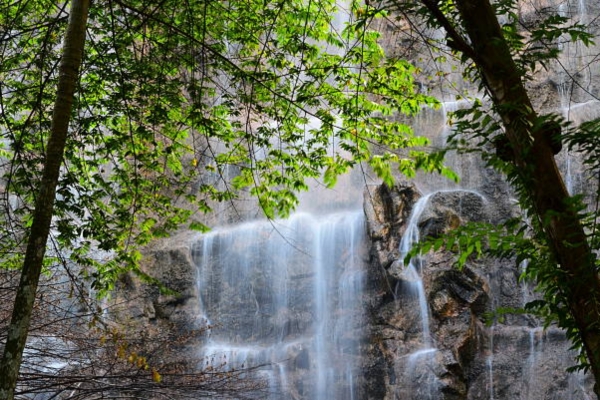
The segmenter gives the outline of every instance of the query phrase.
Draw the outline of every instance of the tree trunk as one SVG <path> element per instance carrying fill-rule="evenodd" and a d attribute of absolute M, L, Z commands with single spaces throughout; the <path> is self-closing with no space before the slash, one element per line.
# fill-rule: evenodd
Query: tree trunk
<path fill-rule="evenodd" d="M 86 30 L 89 0 L 72 0 L 70 14 L 59 72 L 59 77 L 56 100 L 52 117 L 51 133 L 48 142 L 42 180 L 38 189 L 33 219 L 20 280 L 16 296 L 10 325 L 2 359 L 0 361 L 0 399 L 13 399 L 18 375 L 29 328 L 35 297 L 40 276 L 53 214 L 55 195 L 62 163 L 76 85 L 78 80 L 78 71 L 82 60 Z"/>
<path fill-rule="evenodd" d="M 491 95 L 493 103 L 505 126 L 505 133 L 515 154 L 514 162 L 521 172 L 520 178 L 533 204 L 534 210 L 541 223 L 559 267 L 564 273 L 564 285 L 568 301 L 567 305 L 575 321 L 596 382 L 595 393 L 600 399 L 600 282 L 595 266 L 595 257 L 590 248 L 581 222 L 575 211 L 570 208 L 569 195 L 556 164 L 551 147 L 542 129 L 532 129 L 538 119 L 521 79 L 521 75 L 512 57 L 493 8 L 488 0 L 456 0 L 456 4 L 465 30 L 470 39 L 470 45 L 473 51 L 469 56 L 473 58 Z"/>

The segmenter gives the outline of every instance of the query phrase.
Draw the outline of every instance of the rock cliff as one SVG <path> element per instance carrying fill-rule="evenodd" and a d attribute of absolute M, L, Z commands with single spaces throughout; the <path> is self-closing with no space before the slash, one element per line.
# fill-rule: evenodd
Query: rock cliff
<path fill-rule="evenodd" d="M 370 320 L 365 365 L 369 399 L 446 399 L 588 399 L 591 394 L 590 382 L 582 374 L 568 374 L 564 370 L 574 363 L 563 333 L 555 328 L 542 329 L 534 318 L 518 315 L 490 322 L 488 313 L 499 307 L 519 307 L 532 298 L 531 288 L 519 281 L 519 267 L 514 260 L 469 260 L 461 272 L 453 266 L 456 256 L 448 252 L 438 252 L 425 255 L 419 260 L 419 270 L 427 310 L 422 311 L 416 293 L 406 288 L 411 286 L 399 253 L 400 240 L 407 230 L 411 213 L 419 196 L 414 186 L 377 186 L 366 191 L 365 211 L 371 246 L 371 256 L 368 273 L 368 313 Z M 500 218 L 494 204 L 476 192 L 460 190 L 452 190 L 431 194 L 415 222 L 422 236 L 436 236 L 468 221 L 487 221 Z M 422 318 L 427 318 L 428 333 L 424 332 Z M 424 334 L 429 335 L 429 343 L 424 343 Z"/>

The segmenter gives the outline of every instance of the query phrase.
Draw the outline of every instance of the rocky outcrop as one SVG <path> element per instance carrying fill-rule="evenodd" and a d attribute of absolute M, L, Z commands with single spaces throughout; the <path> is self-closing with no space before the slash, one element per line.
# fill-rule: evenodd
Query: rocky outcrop
<path fill-rule="evenodd" d="M 148 358 L 152 366 L 158 368 L 161 373 L 172 372 L 196 374 L 200 372 L 197 368 L 200 359 L 195 356 L 207 337 L 206 325 L 200 318 L 196 280 L 196 266 L 192 258 L 190 242 L 192 234 L 188 233 L 172 238 L 153 243 L 152 248 L 147 249 L 143 263 L 143 271 L 159 281 L 161 285 L 150 285 L 129 274 L 123 276 L 117 284 L 117 288 L 113 293 L 108 310 L 110 320 L 117 321 L 119 334 L 132 350 L 138 352 Z"/>
<path fill-rule="evenodd" d="M 399 247 L 411 224 L 416 224 L 421 237 L 436 237 L 468 222 L 500 220 L 504 209 L 498 211 L 496 199 L 489 199 L 472 190 L 445 190 L 429 195 L 417 218 L 413 215 L 421 195 L 413 185 L 378 186 L 365 189 L 366 249 L 357 235 L 360 227 L 340 229 L 356 241 L 342 245 L 336 239 L 321 247 L 324 255 L 314 258 L 304 250 L 317 248 L 314 240 L 334 226 L 299 215 L 278 229 L 285 229 L 295 248 L 277 235 L 270 224 L 253 223 L 215 232 L 203 238 L 181 236 L 154 247 L 147 257 L 146 268 L 178 294 L 165 294 L 127 279 L 122 282 L 119 300 L 129 300 L 128 314 L 155 333 L 169 329 L 181 335 L 213 323 L 211 329 L 168 355 L 174 359 L 212 360 L 208 354 L 219 354 L 230 363 L 265 363 L 260 372 L 276 382 L 286 382 L 287 388 L 273 386 L 271 399 L 290 398 L 315 400 L 320 395 L 335 399 L 410 400 L 510 400 L 585 399 L 591 385 L 585 376 L 565 373 L 575 360 L 563 333 L 555 328 L 542 329 L 534 318 L 522 315 L 506 315 L 501 321 L 488 318 L 498 307 L 515 308 L 534 298 L 530 287 L 519 282 L 519 266 L 513 260 L 469 259 L 462 271 L 455 268 L 456 253 L 440 251 L 422 256 L 414 265 L 418 276 L 408 272 L 401 259 Z M 314 262 L 325 256 L 334 268 L 325 273 Z M 369 261 L 362 273 L 357 269 L 368 250 Z M 337 371 L 333 380 L 318 375 L 328 370 Z M 303 225 L 307 236 L 289 236 Z M 326 298 L 333 303 L 321 311 L 317 305 Z M 328 335 L 321 346 L 313 339 L 321 335 Z M 336 386 L 336 390 L 319 391 L 318 386 Z M 326 278 L 329 283 L 318 289 L 318 282 Z M 321 327 L 317 321 L 331 321 Z M 320 354 L 327 347 L 327 355 Z"/>
<path fill-rule="evenodd" d="M 413 205 L 420 196 L 415 186 L 395 186 L 391 188 L 385 185 L 369 186 L 364 190 L 364 210 L 367 222 L 367 229 L 373 256 L 375 257 L 377 264 L 385 269 L 399 257 L 399 244 L 407 224 Z"/>
<path fill-rule="evenodd" d="M 156 285 L 146 285 L 127 275 L 120 280 L 114 301 L 117 308 L 120 303 L 127 304 L 126 311 L 128 317 L 148 326 L 158 325 L 166 323 L 178 326 L 183 330 L 189 329 L 195 325 L 190 323 L 194 316 L 198 314 L 198 308 L 196 282 L 196 267 L 192 258 L 189 242 L 189 233 L 155 243 L 152 249 L 148 249 L 143 265 L 143 270 L 162 284 L 162 288 Z"/>
<path fill-rule="evenodd" d="M 371 241 L 371 260 L 368 284 L 370 301 L 368 311 L 371 321 L 364 366 L 369 388 L 368 399 L 442 399 L 446 400 L 473 399 L 583 399 L 592 392 L 584 375 L 567 374 L 566 370 L 574 361 L 563 333 L 555 328 L 542 329 L 534 318 L 522 316 L 507 316 L 502 321 L 490 319 L 490 312 L 500 307 L 519 307 L 532 297 L 531 288 L 518 281 L 519 271 L 513 260 L 468 260 L 466 266 L 460 271 L 453 266 L 457 255 L 447 252 L 437 252 L 423 256 L 419 263 L 425 309 L 411 282 L 399 270 L 406 269 L 399 258 L 398 246 L 409 222 L 409 215 L 419 194 L 413 186 L 369 188 L 365 209 L 367 228 Z M 433 193 L 416 221 L 421 235 L 436 237 L 467 222 L 495 220 L 498 216 L 493 204 L 474 191 L 455 190 Z"/>

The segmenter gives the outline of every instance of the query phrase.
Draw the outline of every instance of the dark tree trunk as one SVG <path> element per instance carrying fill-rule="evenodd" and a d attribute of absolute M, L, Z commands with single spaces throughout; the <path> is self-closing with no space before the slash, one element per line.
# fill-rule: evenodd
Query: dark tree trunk
<path fill-rule="evenodd" d="M 89 4 L 89 0 L 72 0 L 69 21 L 65 37 L 63 52 L 60 66 L 57 93 L 52 119 L 51 132 L 48 143 L 42 180 L 39 188 L 20 281 L 17 291 L 10 325 L 2 359 L 0 361 L 0 399 L 13 399 L 24 348 L 26 341 L 36 293 L 46 249 L 53 213 L 56 189 L 63 157 L 79 70 L 83 53 Z"/>
<path fill-rule="evenodd" d="M 473 58 L 490 93 L 495 107 L 503 122 L 505 133 L 514 152 L 513 162 L 521 172 L 520 178 L 533 204 L 534 210 L 542 225 L 560 269 L 564 272 L 564 287 L 568 301 L 567 305 L 575 321 L 596 382 L 595 393 L 600 397 L 600 282 L 595 266 L 595 257 L 590 248 L 580 218 L 569 206 L 570 198 L 554 159 L 550 141 L 546 140 L 542 129 L 532 129 L 538 120 L 527 92 L 521 80 L 521 74 L 512 57 L 493 8 L 488 0 L 455 0 L 464 29 L 470 40 L 465 54 Z M 428 8 L 434 6 L 430 0 L 422 1 Z"/>

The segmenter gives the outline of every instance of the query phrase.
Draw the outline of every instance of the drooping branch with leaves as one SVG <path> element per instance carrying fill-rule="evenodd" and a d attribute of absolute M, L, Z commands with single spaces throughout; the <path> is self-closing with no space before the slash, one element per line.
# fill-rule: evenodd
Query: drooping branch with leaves
<path fill-rule="evenodd" d="M 73 0 L 71 11 L 50 1 L 17 1 L 2 7 L 0 42 L 0 133 L 2 140 L 3 206 L 0 257 L 3 268 L 20 268 L 35 261 L 33 269 L 23 269 L 24 304 L 18 300 L 0 368 L 3 398 L 11 398 L 27 333 L 28 321 L 40 272 L 58 258 L 77 264 L 77 278 L 85 281 L 94 295 L 107 295 L 123 272 L 132 271 L 147 281 L 153 280 L 139 269 L 139 247 L 182 226 L 199 230 L 206 229 L 203 218 L 215 201 L 229 201 L 245 190 L 255 196 L 267 217 L 285 216 L 296 207 L 298 191 L 307 190 L 309 180 L 320 179 L 332 186 L 338 176 L 359 163 L 368 162 L 383 179 L 390 182 L 394 163 L 404 175 L 412 176 L 417 168 L 454 175 L 444 168 L 438 155 L 431 156 L 419 150 L 428 140 L 415 136 L 408 126 L 388 117 L 394 114 L 414 115 L 423 106 L 437 106 L 437 101 L 419 92 L 413 79 L 414 67 L 406 61 L 387 58 L 377 43 L 378 34 L 370 29 L 370 21 L 385 12 L 351 1 L 343 11 L 333 0 L 214 2 L 165 0 L 155 3 L 133 0 L 105 0 L 92 2 L 87 20 L 74 12 L 87 3 Z M 65 28 L 78 25 L 78 46 L 70 46 L 71 30 Z M 45 256 L 48 235 L 58 245 Z"/>

